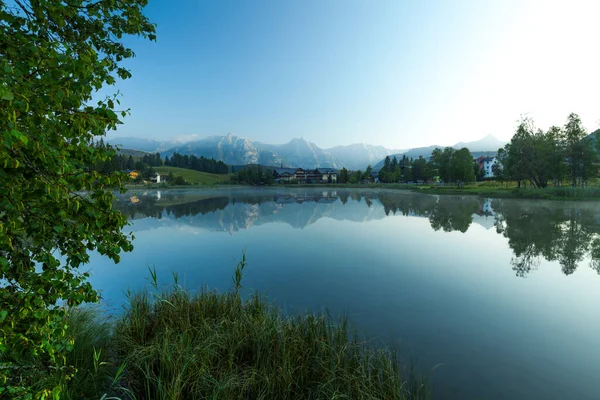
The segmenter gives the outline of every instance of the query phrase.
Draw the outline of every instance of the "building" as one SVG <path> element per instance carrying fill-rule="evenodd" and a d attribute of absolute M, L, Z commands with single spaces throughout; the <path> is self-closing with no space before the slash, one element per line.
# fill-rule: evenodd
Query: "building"
<path fill-rule="evenodd" d="M 290 182 L 290 181 L 298 179 L 296 174 L 299 169 L 289 168 L 275 168 L 273 172 L 274 178 L 276 183 Z"/>
<path fill-rule="evenodd" d="M 337 178 L 339 174 L 337 170 L 333 168 L 319 168 L 315 170 L 315 174 L 320 175 L 322 184 L 323 183 L 337 183 Z"/>
<path fill-rule="evenodd" d="M 138 178 L 140 174 L 139 175 L 139 171 L 135 170 L 125 170 L 124 173 L 128 174 L 129 177 L 134 180 Z"/>
<path fill-rule="evenodd" d="M 155 173 L 154 175 L 150 177 L 150 181 L 154 183 L 166 183 L 168 179 L 168 175 L 164 174 Z"/>
<path fill-rule="evenodd" d="M 312 170 L 313 169 L 306 170 L 302 168 L 275 168 L 273 171 L 274 179 L 276 183 L 282 183 L 294 181 L 302 183 L 336 183 L 339 173 L 336 169 L 323 167 Z"/>
<path fill-rule="evenodd" d="M 486 178 L 490 178 L 494 177 L 494 175 L 493 166 L 497 164 L 497 158 L 495 157 L 485 157 L 482 163 L 484 172 L 484 177 Z"/>

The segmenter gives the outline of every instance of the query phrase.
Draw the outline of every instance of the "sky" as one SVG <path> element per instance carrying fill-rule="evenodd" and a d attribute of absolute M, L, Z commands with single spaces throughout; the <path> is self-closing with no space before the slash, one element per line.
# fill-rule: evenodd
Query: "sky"
<path fill-rule="evenodd" d="M 144 12 L 157 26 L 157 42 L 131 38 L 123 40 L 137 55 L 125 63 L 134 77 L 102 90 L 102 94 L 119 90 L 122 103 L 132 111 L 113 136 L 130 136 L 163 140 L 231 134 L 278 145 L 299 136 L 324 148 L 355 143 L 368 143 L 398 149 L 432 145 L 452 145 L 460 141 L 473 141 L 490 134 L 509 141 L 522 114 L 533 118 L 539 129 L 564 124 L 570 112 L 579 113 L 588 132 L 597 129 L 600 123 L 600 79 L 597 19 L 600 12 L 599 1 L 507 0 L 490 1 L 476 0 L 403 1 L 399 0 L 279 0 L 230 1 L 152 0 Z"/>

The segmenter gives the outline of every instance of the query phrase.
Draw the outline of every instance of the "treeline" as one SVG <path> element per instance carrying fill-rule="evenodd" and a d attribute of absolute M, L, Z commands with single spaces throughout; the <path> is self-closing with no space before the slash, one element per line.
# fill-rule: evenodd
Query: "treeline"
<path fill-rule="evenodd" d="M 571 113 L 563 127 L 554 126 L 545 131 L 535 128 L 533 121 L 529 118 L 522 119 L 518 126 L 515 134 L 511 140 L 504 148 L 499 150 L 498 159 L 503 168 L 496 168 L 494 172 L 499 179 L 517 181 L 519 187 L 528 180 L 531 186 L 538 188 L 546 188 L 550 182 L 558 188 L 565 180 L 573 187 L 583 187 L 588 185 L 589 179 L 598 176 L 598 154 L 600 147 L 597 130 L 595 140 L 588 138 L 580 118 L 577 114 Z"/>
<path fill-rule="evenodd" d="M 91 169 L 105 174 L 109 174 L 120 171 L 133 170 L 137 170 L 139 173 L 139 179 L 148 179 L 153 176 L 154 176 L 155 172 L 152 166 L 156 166 L 148 162 L 147 156 L 154 160 L 156 156 L 160 161 L 160 156 L 157 152 L 156 155 L 146 155 L 140 159 L 141 158 L 135 158 L 131 155 L 121 154 L 117 153 L 117 149 L 109 144 L 103 143 L 105 142 L 101 139 L 92 145 L 97 148 L 113 150 L 114 154 L 113 156 L 103 161 L 88 167 Z"/>
<path fill-rule="evenodd" d="M 165 156 L 164 165 L 167 166 L 190 169 L 198 171 L 216 174 L 226 174 L 229 172 L 228 167 L 224 162 L 215 160 L 214 158 L 208 159 L 202 156 L 198 157 L 191 155 L 181 155 L 178 153 L 174 153 L 171 158 Z"/>
<path fill-rule="evenodd" d="M 470 182 L 483 179 L 484 171 L 473 159 L 471 152 L 466 148 L 458 150 L 448 147 L 444 149 L 435 149 L 429 161 L 421 156 L 416 159 L 409 158 L 404 155 L 399 161 L 395 156 L 391 158 L 387 156 L 382 167 L 377 174 L 378 182 L 387 183 L 430 182 L 438 178 L 444 182 L 454 182 L 459 183 Z M 344 167 L 340 172 L 339 183 L 357 183 L 374 180 L 371 165 L 364 171 L 349 171 Z"/>
<path fill-rule="evenodd" d="M 274 183 L 273 169 L 268 167 L 264 167 L 260 165 L 248 165 L 248 166 L 241 168 L 238 172 L 233 174 L 231 178 L 232 182 L 248 184 L 253 185 L 270 185 Z"/>
<path fill-rule="evenodd" d="M 350 171 L 344 167 L 340 170 L 339 175 L 337 181 L 342 184 L 347 183 L 358 183 L 366 181 L 372 181 L 372 168 L 370 164 L 364 172 L 360 170 L 356 171 Z"/>

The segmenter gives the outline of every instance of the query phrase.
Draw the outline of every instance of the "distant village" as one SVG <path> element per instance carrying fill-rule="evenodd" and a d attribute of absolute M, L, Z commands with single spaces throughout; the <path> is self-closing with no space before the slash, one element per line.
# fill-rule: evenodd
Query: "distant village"
<path fill-rule="evenodd" d="M 288 184 L 292 183 L 305 184 L 327 184 L 338 183 L 340 174 L 338 169 L 326 167 L 321 167 L 313 169 L 304 168 L 274 167 L 272 171 L 274 183 L 281 184 Z M 484 179 L 494 178 L 494 165 L 499 164 L 496 156 L 482 156 L 473 160 L 483 172 L 482 175 Z M 153 183 L 155 184 L 174 183 L 169 181 L 170 175 L 153 172 L 148 178 L 143 180 L 146 183 Z M 139 180 L 141 177 L 141 172 L 134 169 L 128 169 L 123 171 L 133 180 Z M 370 171 L 370 175 L 364 181 L 379 183 L 378 171 Z M 440 177 L 434 176 L 433 182 L 438 182 Z"/>

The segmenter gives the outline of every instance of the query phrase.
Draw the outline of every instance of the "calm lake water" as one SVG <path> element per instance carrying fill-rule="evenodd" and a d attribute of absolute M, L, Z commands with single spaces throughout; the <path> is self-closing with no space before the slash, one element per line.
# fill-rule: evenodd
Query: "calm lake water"
<path fill-rule="evenodd" d="M 355 325 L 371 339 L 397 345 L 404 360 L 414 360 L 422 371 L 433 370 L 434 392 L 438 399 L 600 399 L 600 207 L 595 203 L 578 203 L 483 199 L 472 197 L 431 196 L 385 190 L 271 189 L 178 190 L 141 192 L 121 197 L 118 205 L 132 221 L 126 230 L 135 233 L 135 251 L 124 254 L 118 266 L 99 256 L 91 258 L 92 283 L 102 291 L 105 302 L 117 311 L 126 300 L 124 289 L 147 286 L 147 266 L 155 266 L 162 284 L 172 282 L 171 273 L 176 271 L 185 287 L 195 290 L 203 285 L 228 291 L 235 265 L 245 249 L 249 263 L 243 283 L 247 294 L 255 289 L 264 292 L 287 313 L 326 308 L 334 315 L 347 314 Z"/>

